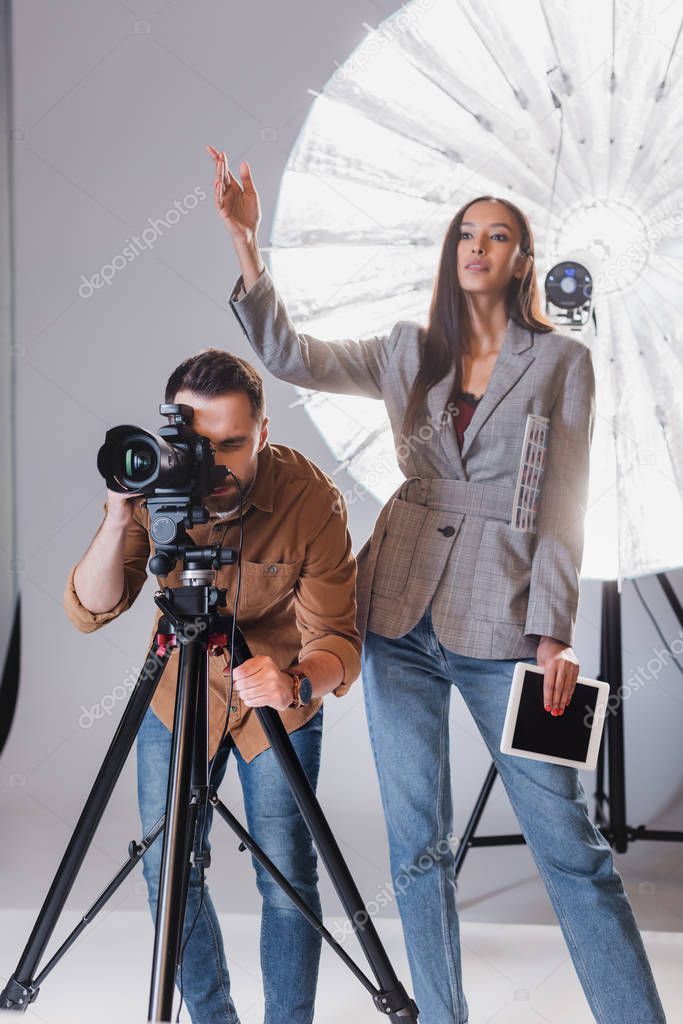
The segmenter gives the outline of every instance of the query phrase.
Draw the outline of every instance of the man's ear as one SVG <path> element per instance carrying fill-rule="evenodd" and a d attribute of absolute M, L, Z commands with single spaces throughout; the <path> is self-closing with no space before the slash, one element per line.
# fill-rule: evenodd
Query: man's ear
<path fill-rule="evenodd" d="M 262 425 L 259 440 L 259 444 L 258 451 L 260 452 L 265 446 L 268 440 L 269 434 L 269 418 L 265 415 Z"/>

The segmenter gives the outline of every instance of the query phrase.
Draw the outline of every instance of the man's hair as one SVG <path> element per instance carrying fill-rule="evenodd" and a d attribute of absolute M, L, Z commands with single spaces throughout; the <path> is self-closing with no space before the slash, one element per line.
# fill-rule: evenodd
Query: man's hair
<path fill-rule="evenodd" d="M 265 414 L 265 402 L 262 377 L 252 365 L 234 354 L 218 349 L 211 348 L 203 350 L 181 363 L 170 375 L 165 390 L 165 403 L 173 403 L 176 394 L 182 390 L 188 390 L 198 395 L 211 398 L 234 392 L 245 392 L 251 403 L 255 419 L 260 420 Z"/>

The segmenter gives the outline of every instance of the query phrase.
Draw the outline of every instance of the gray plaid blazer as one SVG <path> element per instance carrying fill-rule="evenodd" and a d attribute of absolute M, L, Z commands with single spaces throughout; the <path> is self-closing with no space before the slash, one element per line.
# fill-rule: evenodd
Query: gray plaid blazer
<path fill-rule="evenodd" d="M 359 340 L 323 341 L 296 331 L 267 267 L 247 293 L 240 275 L 228 301 L 250 344 L 272 374 L 297 386 L 334 393 L 368 396 L 385 402 L 393 433 L 399 466 L 406 479 L 381 510 L 372 534 L 358 554 L 357 621 L 362 638 L 367 629 L 391 638 L 402 636 L 418 622 L 430 603 L 435 634 L 446 648 L 470 657 L 519 659 L 535 656 L 540 636 L 549 636 L 573 646 L 584 538 L 584 523 L 595 412 L 595 379 L 590 349 L 580 340 L 557 331 L 537 335 L 509 319 L 504 342 L 486 390 L 465 433 L 461 453 L 447 404 L 452 391 L 454 370 L 430 391 L 413 435 L 405 439 L 400 432 L 410 390 L 419 366 L 418 324 L 399 320 L 388 334 Z M 518 529 L 522 497 L 515 500 L 518 480 L 530 471 L 524 442 L 529 416 L 546 417 L 546 446 L 543 471 L 536 474 L 536 514 L 526 518 L 526 529 Z"/>

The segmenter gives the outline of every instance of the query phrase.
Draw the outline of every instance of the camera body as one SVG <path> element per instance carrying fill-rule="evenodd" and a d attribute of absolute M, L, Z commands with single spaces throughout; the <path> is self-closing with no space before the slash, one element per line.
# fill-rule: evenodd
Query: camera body
<path fill-rule="evenodd" d="M 194 411 L 190 405 L 160 404 L 160 413 L 170 421 L 155 434 L 133 425 L 121 425 L 108 430 L 97 457 L 97 466 L 109 489 L 119 493 L 140 493 L 146 496 L 146 505 L 150 513 L 150 534 L 155 545 L 155 556 L 149 561 L 150 569 L 157 575 L 167 575 L 177 559 L 187 557 L 193 549 L 184 531 L 209 520 L 209 514 L 203 500 L 231 473 L 227 467 L 215 465 L 213 446 L 207 437 L 197 434 L 191 427 Z"/>

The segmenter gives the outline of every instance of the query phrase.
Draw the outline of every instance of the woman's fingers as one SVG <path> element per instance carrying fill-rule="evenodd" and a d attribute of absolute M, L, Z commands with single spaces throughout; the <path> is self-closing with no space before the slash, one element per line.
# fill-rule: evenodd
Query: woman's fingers
<path fill-rule="evenodd" d="M 545 710 L 557 716 L 569 702 L 573 694 L 578 676 L 578 666 L 564 659 L 557 659 L 547 664 L 544 670 L 544 678 L 543 697 Z"/>
<path fill-rule="evenodd" d="M 553 698 L 555 677 L 557 669 L 556 662 L 550 661 L 544 665 L 543 699 L 545 710 L 549 712 L 552 710 L 553 704 L 552 705 Z"/>
<path fill-rule="evenodd" d="M 245 191 L 250 191 L 255 193 L 255 188 L 249 165 L 245 160 L 240 165 L 240 173 L 243 185 Z"/>
<path fill-rule="evenodd" d="M 568 667 L 568 663 L 562 659 L 558 659 L 556 663 L 557 668 L 555 678 L 553 692 L 553 697 L 551 702 L 553 711 L 556 714 L 560 712 L 562 707 L 562 696 L 564 691 L 566 671 Z"/>

